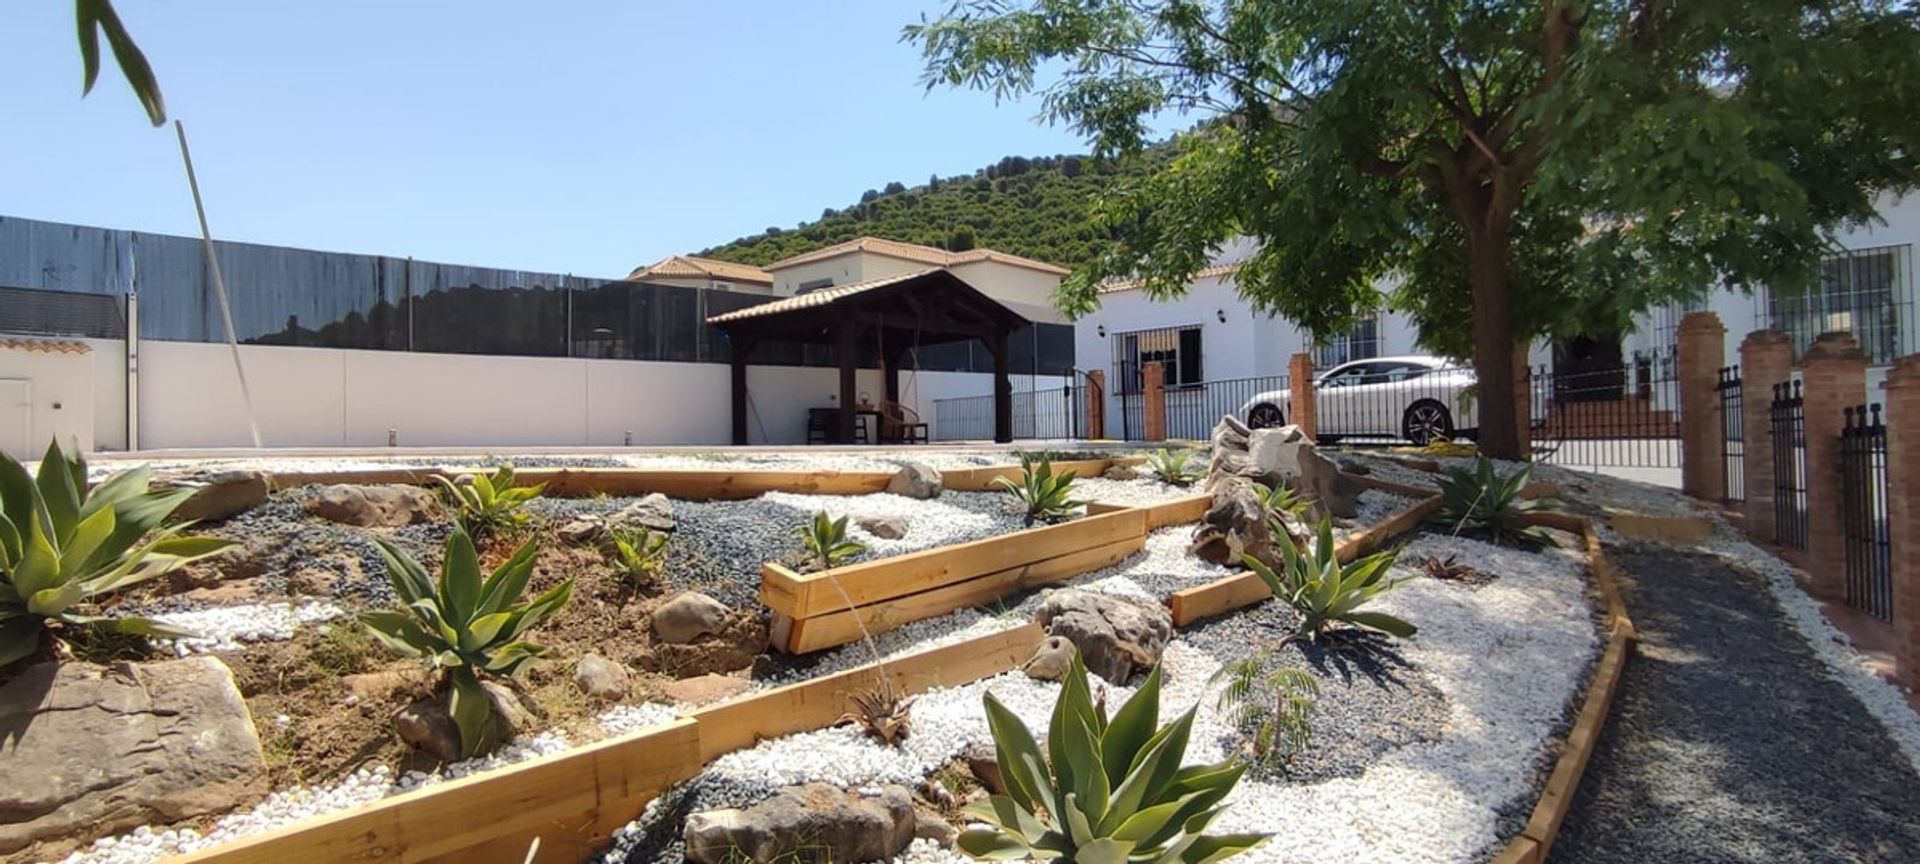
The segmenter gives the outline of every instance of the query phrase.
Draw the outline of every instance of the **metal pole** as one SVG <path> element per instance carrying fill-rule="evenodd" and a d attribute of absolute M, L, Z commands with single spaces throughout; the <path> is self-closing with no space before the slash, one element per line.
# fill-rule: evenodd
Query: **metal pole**
<path fill-rule="evenodd" d="M 177 136 L 186 170 L 202 235 L 204 250 L 212 276 L 230 350 L 246 412 L 253 446 L 259 448 L 264 446 L 243 367 L 222 274 L 214 248 L 183 125 L 177 118 L 175 124 Z"/>

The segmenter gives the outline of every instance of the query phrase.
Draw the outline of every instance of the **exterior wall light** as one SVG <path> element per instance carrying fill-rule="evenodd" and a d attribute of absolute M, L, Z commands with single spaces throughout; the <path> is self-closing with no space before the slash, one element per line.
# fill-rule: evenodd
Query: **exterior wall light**
<path fill-rule="evenodd" d="M 1227 313 L 1222 309 L 1217 309 L 1216 314 L 1217 318 L 1220 323 L 1226 323 L 1227 319 Z"/>
<path fill-rule="evenodd" d="M 1098 325 L 1096 328 L 1096 335 L 1100 338 L 1105 338 L 1107 334 L 1107 331 L 1104 325 Z"/>

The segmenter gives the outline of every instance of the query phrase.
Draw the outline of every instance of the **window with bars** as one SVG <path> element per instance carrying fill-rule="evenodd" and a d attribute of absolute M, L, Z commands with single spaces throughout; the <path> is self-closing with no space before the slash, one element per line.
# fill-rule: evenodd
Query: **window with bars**
<path fill-rule="evenodd" d="M 1912 245 L 1900 245 L 1847 251 L 1822 260 L 1816 287 L 1804 292 L 1766 292 L 1760 307 L 1761 325 L 1786 332 L 1793 341 L 1796 361 L 1820 334 L 1835 331 L 1850 332 L 1873 364 L 1889 363 L 1908 348 L 1914 296 Z"/>
<path fill-rule="evenodd" d="M 1163 383 L 1168 387 L 1197 385 L 1203 382 L 1202 351 L 1202 327 L 1192 326 L 1112 334 L 1114 365 L 1122 393 L 1138 393 L 1144 389 L 1143 371 L 1147 363 L 1158 362 L 1162 364 Z"/>
<path fill-rule="evenodd" d="M 1314 351 L 1315 368 L 1325 369 L 1356 360 L 1380 356 L 1379 338 L 1380 326 L 1378 315 L 1360 321 L 1351 331 L 1323 340 L 1316 340 Z"/>

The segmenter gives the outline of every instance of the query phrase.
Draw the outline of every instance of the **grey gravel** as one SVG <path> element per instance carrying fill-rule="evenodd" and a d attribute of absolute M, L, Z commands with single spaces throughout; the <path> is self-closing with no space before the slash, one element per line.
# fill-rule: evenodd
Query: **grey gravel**
<path fill-rule="evenodd" d="M 1610 864 L 1614 862 L 1829 862 L 1850 864 L 1920 861 L 1920 779 L 1882 726 L 1822 664 L 1773 602 L 1760 578 L 1707 555 L 1622 545 L 1609 550 L 1627 574 L 1626 600 L 1642 641 L 1626 666 L 1613 709 L 1550 860 L 1559 864 Z"/>

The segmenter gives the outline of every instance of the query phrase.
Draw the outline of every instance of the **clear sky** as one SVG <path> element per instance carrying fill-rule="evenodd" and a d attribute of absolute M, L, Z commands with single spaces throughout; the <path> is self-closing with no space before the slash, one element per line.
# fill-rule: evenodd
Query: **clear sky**
<path fill-rule="evenodd" d="M 116 0 L 116 8 L 154 66 L 171 116 L 185 121 L 216 238 L 593 276 L 621 276 L 637 264 L 817 217 L 823 208 L 852 204 L 864 189 L 972 171 L 1004 156 L 1081 152 L 1084 144 L 1069 130 L 1036 124 L 1034 104 L 995 105 L 990 95 L 921 87 L 918 47 L 898 41 L 901 27 L 944 8 L 945 0 L 689 0 L 685 2 L 503 2 L 499 0 L 268 0 Z M 0 214 L 166 233 L 198 233 L 173 130 L 151 127 L 109 56 L 93 95 L 80 99 L 81 74 L 70 0 L 25 0 L 0 13 L 0 108 Z"/>

